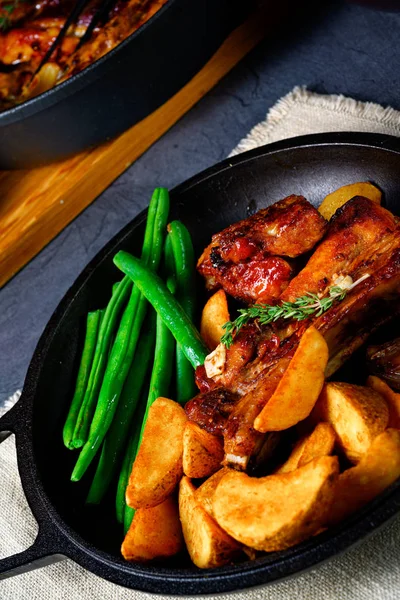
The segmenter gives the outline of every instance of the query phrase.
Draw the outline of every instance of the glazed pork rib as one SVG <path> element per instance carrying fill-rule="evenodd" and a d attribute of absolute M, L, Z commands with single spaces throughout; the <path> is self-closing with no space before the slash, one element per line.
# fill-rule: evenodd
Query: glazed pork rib
<path fill-rule="evenodd" d="M 304 197 L 292 195 L 282 200 L 246 219 L 233 224 L 214 236 L 211 243 L 204 251 L 198 262 L 198 271 L 205 277 L 207 289 L 213 290 L 221 287 L 232 296 L 250 303 L 255 302 L 270 302 L 279 297 L 294 274 L 292 266 L 288 259 L 294 258 L 311 250 L 322 237 L 326 229 L 326 221 Z"/>
<path fill-rule="evenodd" d="M 369 275 L 349 292 L 342 302 L 334 304 L 331 309 L 319 317 L 283 325 L 279 323 L 261 329 L 252 323 L 242 329 L 227 353 L 224 373 L 211 382 L 203 379 L 203 387 L 222 389 L 229 395 L 230 403 L 224 425 L 219 420 L 219 431 L 224 435 L 225 463 L 238 468 L 244 469 L 263 444 L 265 437 L 253 429 L 254 420 L 272 395 L 292 357 L 303 332 L 312 323 L 324 336 L 327 341 L 330 353 L 327 375 L 334 373 L 377 327 L 390 319 L 399 311 L 398 300 L 400 289 L 400 228 L 395 217 L 388 211 L 365 198 L 356 197 L 339 210 L 330 224 L 326 236 L 317 248 L 305 267 L 291 282 L 281 297 L 290 301 L 308 292 L 324 294 L 341 277 L 350 277 L 354 281 Z M 193 399 L 187 406 L 189 418 L 208 428 L 206 423 L 200 418 L 205 393 Z M 208 423 L 213 420 L 208 406 Z M 198 378 L 201 383 L 201 370 Z"/>
<path fill-rule="evenodd" d="M 334 284 L 335 277 L 339 275 L 350 275 L 356 279 L 368 271 L 368 265 L 373 263 L 379 254 L 384 253 L 387 248 L 386 239 L 389 245 L 392 243 L 392 234 L 397 230 L 397 221 L 393 214 L 378 204 L 364 197 L 356 196 L 337 211 L 331 220 L 325 237 L 308 261 L 304 269 L 292 280 L 280 299 L 292 301 L 307 292 L 320 293 L 324 294 L 329 286 Z"/>

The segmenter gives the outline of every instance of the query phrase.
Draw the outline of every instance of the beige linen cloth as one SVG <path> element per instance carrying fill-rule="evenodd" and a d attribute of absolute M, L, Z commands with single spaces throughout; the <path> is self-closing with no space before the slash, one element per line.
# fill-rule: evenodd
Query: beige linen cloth
<path fill-rule="evenodd" d="M 400 518 L 355 549 L 309 572 L 291 580 L 256 589 L 218 596 L 219 599 L 240 600 L 396 600 L 400 598 Z M 270 110 L 265 121 L 256 126 L 231 154 L 235 154 L 273 141 L 304 134 L 334 131 L 354 131 L 377 132 L 400 136 L 400 112 L 370 103 L 363 103 L 341 96 L 320 96 L 298 87 L 283 98 Z M 123 588 L 98 578 L 71 561 L 67 560 L 0 582 L 0 600 L 145 600 L 152 595 Z M 32 543 L 36 534 L 36 524 L 26 503 L 17 472 L 14 439 L 9 437 L 0 447 L 0 557 L 21 551 Z M 8 402 L 8 408 L 20 397 L 18 392 Z"/>

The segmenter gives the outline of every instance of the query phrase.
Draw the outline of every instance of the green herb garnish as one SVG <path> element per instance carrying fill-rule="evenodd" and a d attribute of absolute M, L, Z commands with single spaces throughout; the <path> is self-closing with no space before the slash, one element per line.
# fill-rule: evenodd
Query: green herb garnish
<path fill-rule="evenodd" d="M 332 286 L 328 292 L 328 296 L 321 298 L 316 294 L 310 292 L 298 298 L 293 302 L 283 301 L 279 304 L 275 305 L 259 304 L 243 309 L 239 309 L 239 315 L 233 322 L 229 321 L 222 326 L 225 332 L 220 341 L 228 348 L 232 345 L 234 338 L 243 326 L 253 319 L 257 319 L 262 326 L 281 319 L 293 319 L 299 321 L 303 320 L 313 315 L 317 317 L 330 309 L 335 301 L 342 301 L 345 297 L 350 287 L 344 289 L 339 286 Z"/>

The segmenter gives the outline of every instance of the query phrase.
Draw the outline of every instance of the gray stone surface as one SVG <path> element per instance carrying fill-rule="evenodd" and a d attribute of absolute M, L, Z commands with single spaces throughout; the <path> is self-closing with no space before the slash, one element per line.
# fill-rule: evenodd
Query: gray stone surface
<path fill-rule="evenodd" d="M 296 24 L 283 28 L 273 40 L 265 41 L 236 67 L 223 81 L 160 140 L 13 279 L 0 292 L 0 402 L 22 385 L 29 361 L 43 328 L 59 301 L 85 265 L 112 236 L 145 206 L 153 187 L 160 185 L 171 187 L 224 158 L 247 132 L 264 117 L 269 107 L 296 85 L 306 84 L 310 89 L 325 93 L 342 93 L 361 100 L 371 100 L 400 109 L 399 82 L 399 51 L 400 15 L 374 11 L 340 3 L 331 3 L 323 11 Z"/>

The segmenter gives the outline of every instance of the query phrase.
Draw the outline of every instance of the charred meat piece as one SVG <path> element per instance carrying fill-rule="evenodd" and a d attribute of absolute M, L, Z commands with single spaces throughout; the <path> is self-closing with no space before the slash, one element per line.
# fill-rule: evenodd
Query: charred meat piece
<path fill-rule="evenodd" d="M 358 196 L 348 202 L 336 212 L 329 225 L 327 233 L 321 244 L 316 248 L 304 269 L 292 280 L 280 299 L 292 301 L 308 292 L 324 294 L 329 286 L 334 285 L 334 280 L 339 275 L 351 275 L 354 281 L 360 276 L 368 271 L 369 264 L 373 264 L 377 253 L 385 253 L 385 241 L 387 237 L 391 244 L 391 234 L 396 230 L 397 224 L 394 215 L 376 203 L 366 198 Z"/>
<path fill-rule="evenodd" d="M 53 18 L 44 18 L 38 19 L 32 22 L 29 27 L 15 28 L 11 30 L 6 34 L 0 37 L 0 62 L 5 64 L 14 66 L 23 64 L 25 70 L 29 70 L 25 64 L 28 63 L 39 65 L 40 61 L 49 49 L 59 33 L 65 22 L 65 17 L 55 17 Z M 59 52 L 71 54 L 79 42 L 79 37 L 75 36 L 71 33 L 64 40 Z"/>
<path fill-rule="evenodd" d="M 255 430 L 253 426 L 254 421 L 274 392 L 295 351 L 288 348 L 288 355 L 277 362 L 277 364 L 264 372 L 255 389 L 241 398 L 232 409 L 226 421 L 224 432 L 224 445 L 225 457 L 224 464 L 241 469 L 246 469 L 250 458 L 255 455 L 262 446 L 266 436 Z"/>
<path fill-rule="evenodd" d="M 248 262 L 233 264 L 227 266 L 225 262 L 221 267 L 217 267 L 218 271 L 218 276 L 214 277 L 215 280 L 223 281 L 222 288 L 230 295 L 249 303 L 257 302 L 268 303 L 272 302 L 280 296 L 287 286 L 294 273 L 292 267 L 287 261 L 280 257 L 273 256 L 265 258 L 261 260 L 251 260 Z"/>
<path fill-rule="evenodd" d="M 301 196 L 292 195 L 258 212 L 254 215 L 230 226 L 214 236 L 211 243 L 204 251 L 198 262 L 198 270 L 205 277 L 207 288 L 211 290 L 221 287 L 231 295 L 247 302 L 270 302 L 278 298 L 286 287 L 293 274 L 292 265 L 282 257 L 294 258 L 312 249 L 322 237 L 326 228 L 326 221 L 308 201 Z"/>
<path fill-rule="evenodd" d="M 37 16 L 47 10 L 48 11 L 54 9 L 60 13 L 60 6 L 68 5 L 67 11 L 72 9 L 73 1 L 65 0 L 39 0 L 34 2 L 26 0 L 22 2 L 20 1 L 10 2 L 10 0 L 0 0 L 0 18 L 3 30 L 9 29 L 17 23 L 30 17 L 37 18 Z"/>
<path fill-rule="evenodd" d="M 12 10 L 7 17 L 7 23 L 11 29 L 0 34 L 0 63 L 14 66 L 23 65 L 25 70 L 32 74 L 36 69 L 47 51 L 56 38 L 65 23 L 66 19 L 74 7 L 74 0 L 44 0 L 37 2 L 16 2 Z M 63 42 L 51 58 L 57 64 L 62 56 L 69 55 L 74 51 L 92 18 L 99 0 L 92 0 L 85 9 L 74 24 L 70 26 Z M 5 18 L 4 11 L 4 3 L 0 1 L 0 17 Z M 10 2 L 5 5 L 10 7 Z"/>
<path fill-rule="evenodd" d="M 352 354 L 356 350 L 363 344 L 374 331 L 397 316 L 400 311 L 399 297 L 400 291 L 400 229 L 393 238 L 393 248 L 375 259 L 374 265 L 370 265 L 370 276 L 354 288 L 341 303 L 336 304 L 328 311 L 313 321 L 314 326 L 321 332 L 328 344 L 330 356 L 325 376 L 330 376 L 343 365 Z"/>
<path fill-rule="evenodd" d="M 65 68 L 65 72 L 62 81 L 81 71 L 92 63 L 100 58 L 137 30 L 157 12 L 168 0 L 127 0 L 126 2 L 122 2 L 117 6 L 111 19 L 106 22 L 103 26 L 96 31 L 86 43 L 61 65 Z"/>
<path fill-rule="evenodd" d="M 265 372 L 274 366 L 280 359 L 284 357 L 293 345 L 294 336 L 277 335 L 272 327 L 260 327 L 255 321 L 243 327 L 235 338 L 234 342 L 226 352 L 225 364 L 223 373 L 211 378 L 207 377 L 205 369 L 201 366 L 196 369 L 196 383 L 201 392 L 223 388 L 227 389 L 239 397 L 243 397 L 255 388 Z"/>
<path fill-rule="evenodd" d="M 197 396 L 195 397 L 186 404 L 185 409 L 189 419 L 212 434 L 222 436 L 225 428 L 226 420 L 238 400 L 238 396 L 223 388 L 219 388 Z"/>
<path fill-rule="evenodd" d="M 319 317 L 313 317 L 305 321 L 294 321 L 289 324 L 279 323 L 262 328 L 252 323 L 243 328 L 228 351 L 224 373 L 216 378 L 215 385 L 236 394 L 237 401 L 226 417 L 224 429 L 225 462 L 237 468 L 245 469 L 250 459 L 259 449 L 263 440 L 253 428 L 254 419 L 269 400 L 285 370 L 303 332 L 312 323 L 324 336 L 328 344 L 330 356 L 327 372 L 328 376 L 334 373 L 368 337 L 372 332 L 400 312 L 398 299 L 400 291 L 400 228 L 395 217 L 390 212 L 366 199 L 357 197 L 346 204 L 331 222 L 326 237 L 317 248 L 305 267 L 292 281 L 283 298 L 291 300 L 310 291 L 323 294 L 340 277 L 350 277 L 354 282 L 365 274 L 369 276 L 352 289 L 345 298 Z M 201 412 L 201 403 L 197 404 L 197 418 Z M 207 418 L 212 422 L 209 405 Z M 246 345 L 246 332 L 249 340 Z"/>
<path fill-rule="evenodd" d="M 252 376 L 253 382 L 257 375 L 255 367 L 256 364 L 261 364 L 264 357 L 269 356 L 275 356 L 280 344 L 280 340 L 271 328 L 260 328 L 257 323 L 253 322 L 243 327 L 235 338 L 234 344 L 226 351 L 226 356 L 224 370 L 223 374 L 212 378 L 208 378 L 205 370 L 202 366 L 197 368 L 196 373 L 196 382 L 201 392 L 206 392 L 222 385 L 228 389 L 242 396 L 248 390 L 248 383 L 247 378 L 238 377 L 239 373 L 245 372 L 246 365 L 252 366 Z M 260 370 L 264 370 L 266 365 L 261 365 Z"/>
<path fill-rule="evenodd" d="M 227 262 L 238 263 L 248 259 L 259 260 L 267 256 L 285 256 L 294 258 L 312 249 L 324 234 L 326 227 L 326 221 L 312 205 L 302 196 L 291 195 L 258 212 L 252 216 L 231 225 L 219 233 L 213 236 L 211 245 L 203 253 L 207 256 L 212 250 L 217 251 L 222 261 Z M 199 263 L 203 262 L 201 257 Z"/>

